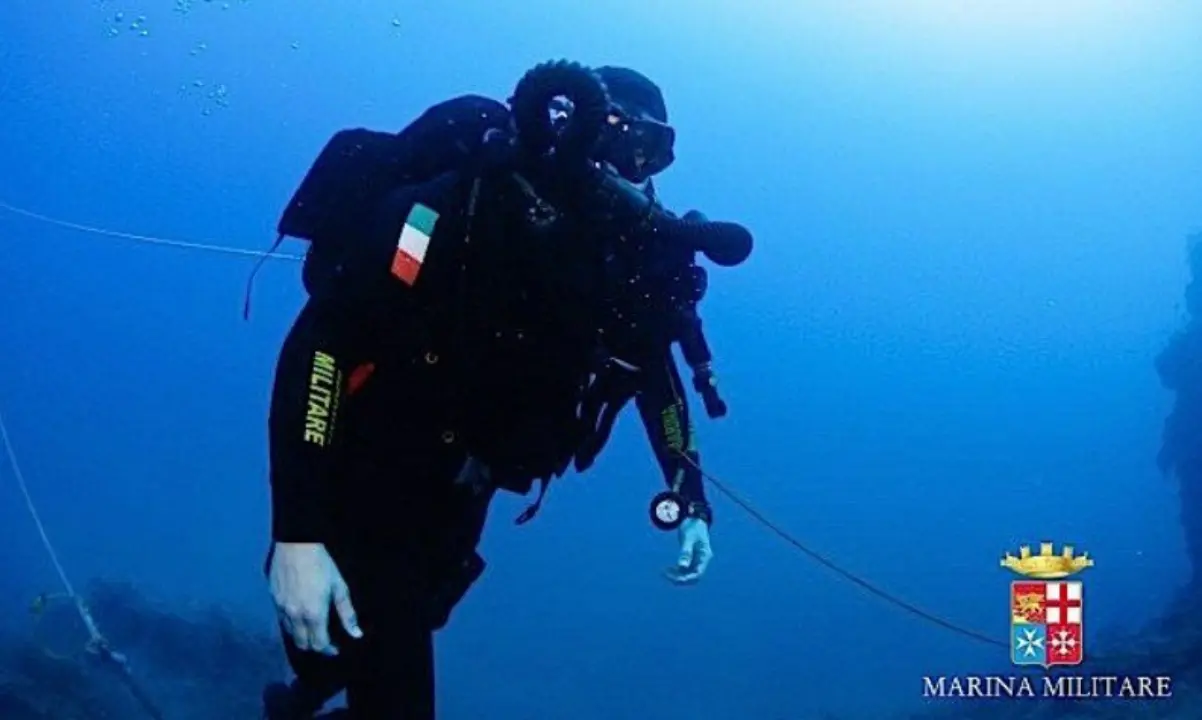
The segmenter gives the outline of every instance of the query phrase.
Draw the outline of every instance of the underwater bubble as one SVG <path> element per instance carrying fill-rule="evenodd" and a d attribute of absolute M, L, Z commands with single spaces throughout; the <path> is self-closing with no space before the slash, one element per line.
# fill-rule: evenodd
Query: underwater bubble
<path fill-rule="evenodd" d="M 228 88 L 225 84 L 220 84 L 208 93 L 208 98 L 214 101 L 219 105 L 224 106 L 228 104 Z"/>
<path fill-rule="evenodd" d="M 124 21 L 124 12 L 117 12 L 114 16 L 114 21 L 120 23 Z"/>

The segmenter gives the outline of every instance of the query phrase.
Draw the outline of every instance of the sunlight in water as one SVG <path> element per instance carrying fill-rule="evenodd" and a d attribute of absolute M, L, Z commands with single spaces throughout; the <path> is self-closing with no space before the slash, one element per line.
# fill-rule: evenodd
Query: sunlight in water
<path fill-rule="evenodd" d="M 739 4 L 725 0 L 709 0 L 692 4 L 693 12 L 708 16 L 709 22 L 719 22 L 736 35 L 746 32 L 771 42 L 787 36 L 798 37 L 816 31 L 822 35 L 854 36 L 861 41 L 889 38 L 909 44 L 918 43 L 962 50 L 979 44 L 984 51 L 999 42 L 1019 43 L 1059 44 L 1068 52 L 1081 43 L 1092 45 L 1120 39 L 1121 35 L 1152 23 L 1160 26 L 1172 20 L 1175 4 L 1138 2 L 1133 0 L 880 0 L 850 3 L 845 0 L 809 0 L 800 3 L 787 0 L 748 0 Z"/>

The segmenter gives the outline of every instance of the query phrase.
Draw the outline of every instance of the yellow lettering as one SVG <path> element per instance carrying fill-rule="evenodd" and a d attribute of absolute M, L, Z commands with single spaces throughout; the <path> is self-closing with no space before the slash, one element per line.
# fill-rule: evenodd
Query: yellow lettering
<path fill-rule="evenodd" d="M 671 406 L 661 411 L 661 416 L 663 428 L 669 449 L 679 452 L 683 450 L 683 438 L 681 430 L 679 418 L 675 406 Z"/>
<path fill-rule="evenodd" d="M 314 354 L 310 377 L 303 437 L 305 441 L 323 447 L 328 444 L 332 433 L 333 417 L 337 407 L 338 394 L 341 383 L 341 375 L 338 370 L 336 360 L 329 354 L 317 350 Z"/>
<path fill-rule="evenodd" d="M 328 417 L 328 398 L 324 398 L 318 399 L 310 396 L 308 404 L 308 411 L 306 416 L 307 420 L 311 420 L 315 418 L 324 418 Z"/>
<path fill-rule="evenodd" d="M 325 353 L 319 351 L 315 353 L 313 365 L 315 373 L 322 372 L 331 380 L 336 373 L 336 362 L 333 357 Z"/>

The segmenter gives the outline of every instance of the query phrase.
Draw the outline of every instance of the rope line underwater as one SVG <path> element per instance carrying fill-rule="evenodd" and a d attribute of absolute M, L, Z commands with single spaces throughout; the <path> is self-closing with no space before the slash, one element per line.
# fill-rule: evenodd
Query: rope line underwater
<path fill-rule="evenodd" d="M 712 485 L 756 522 L 811 560 L 885 602 L 919 619 L 971 640 L 995 647 L 1010 648 L 1010 643 L 957 624 L 913 604 L 885 590 L 812 549 L 768 518 L 719 479 L 706 471 L 689 457 L 683 457 Z M 37 221 L 75 231 L 154 245 L 256 258 L 256 268 L 268 259 L 302 261 L 303 256 L 277 252 L 273 249 L 264 252 L 220 245 L 122 232 L 68 221 L 27 210 L 0 200 L 0 209 Z M 28 508 L 35 521 L 44 544 L 68 593 L 75 602 L 91 633 L 102 641 L 82 602 L 75 594 L 55 554 L 17 467 L 6 431 L 4 442 Z M 1112 661 L 1145 657 L 1137 652 L 1102 656 L 1098 659 Z M 153 717 L 157 720 L 163 719 L 148 702 L 144 702 Z M 115 654 L 129 679 L 128 669 L 120 655 Z M 1168 654 L 1186 657 L 1188 652 Z M 0 431 L 4 430 L 2 417 L 0 419 Z M 139 694 L 131 681 L 131 690 Z"/>
<path fill-rule="evenodd" d="M 703 469 L 689 457 L 683 456 L 707 481 L 757 522 L 791 546 L 815 562 L 832 571 L 844 579 L 885 601 L 923 620 L 970 639 L 994 646 L 1009 648 L 1009 644 L 968 628 L 963 627 L 920 608 L 894 595 L 846 569 L 806 545 L 762 514 L 751 504 L 729 488 L 722 481 Z"/>
<path fill-rule="evenodd" d="M 21 216 L 48 224 L 85 233 L 180 249 L 204 251 L 222 254 L 268 259 L 277 259 L 298 261 L 303 260 L 302 256 L 271 251 L 261 251 L 225 246 L 213 243 L 204 243 L 154 236 L 143 235 L 112 230 L 68 221 L 41 214 L 0 201 L 0 208 Z"/>
<path fill-rule="evenodd" d="M 103 635 L 82 598 L 78 595 L 63 566 L 45 528 L 44 524 L 34 502 L 16 455 L 2 411 L 0 414 L 0 441 L 3 445 L 11 471 L 30 515 L 35 525 L 44 548 L 53 566 L 64 591 L 65 598 L 72 603 L 82 621 L 89 636 L 86 649 L 112 665 L 119 671 L 127 688 L 151 718 L 155 720 L 164 720 L 164 715 L 137 682 L 125 656 L 115 651 Z"/>

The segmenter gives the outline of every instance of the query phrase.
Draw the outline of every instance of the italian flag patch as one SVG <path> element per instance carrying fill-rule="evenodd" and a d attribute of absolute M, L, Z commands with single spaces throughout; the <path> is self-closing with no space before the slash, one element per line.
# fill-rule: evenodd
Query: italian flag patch
<path fill-rule="evenodd" d="M 391 273 L 403 282 L 411 286 L 415 283 L 425 258 L 429 243 L 439 216 L 436 211 L 420 203 L 415 203 L 411 209 L 399 235 L 391 267 Z"/>

